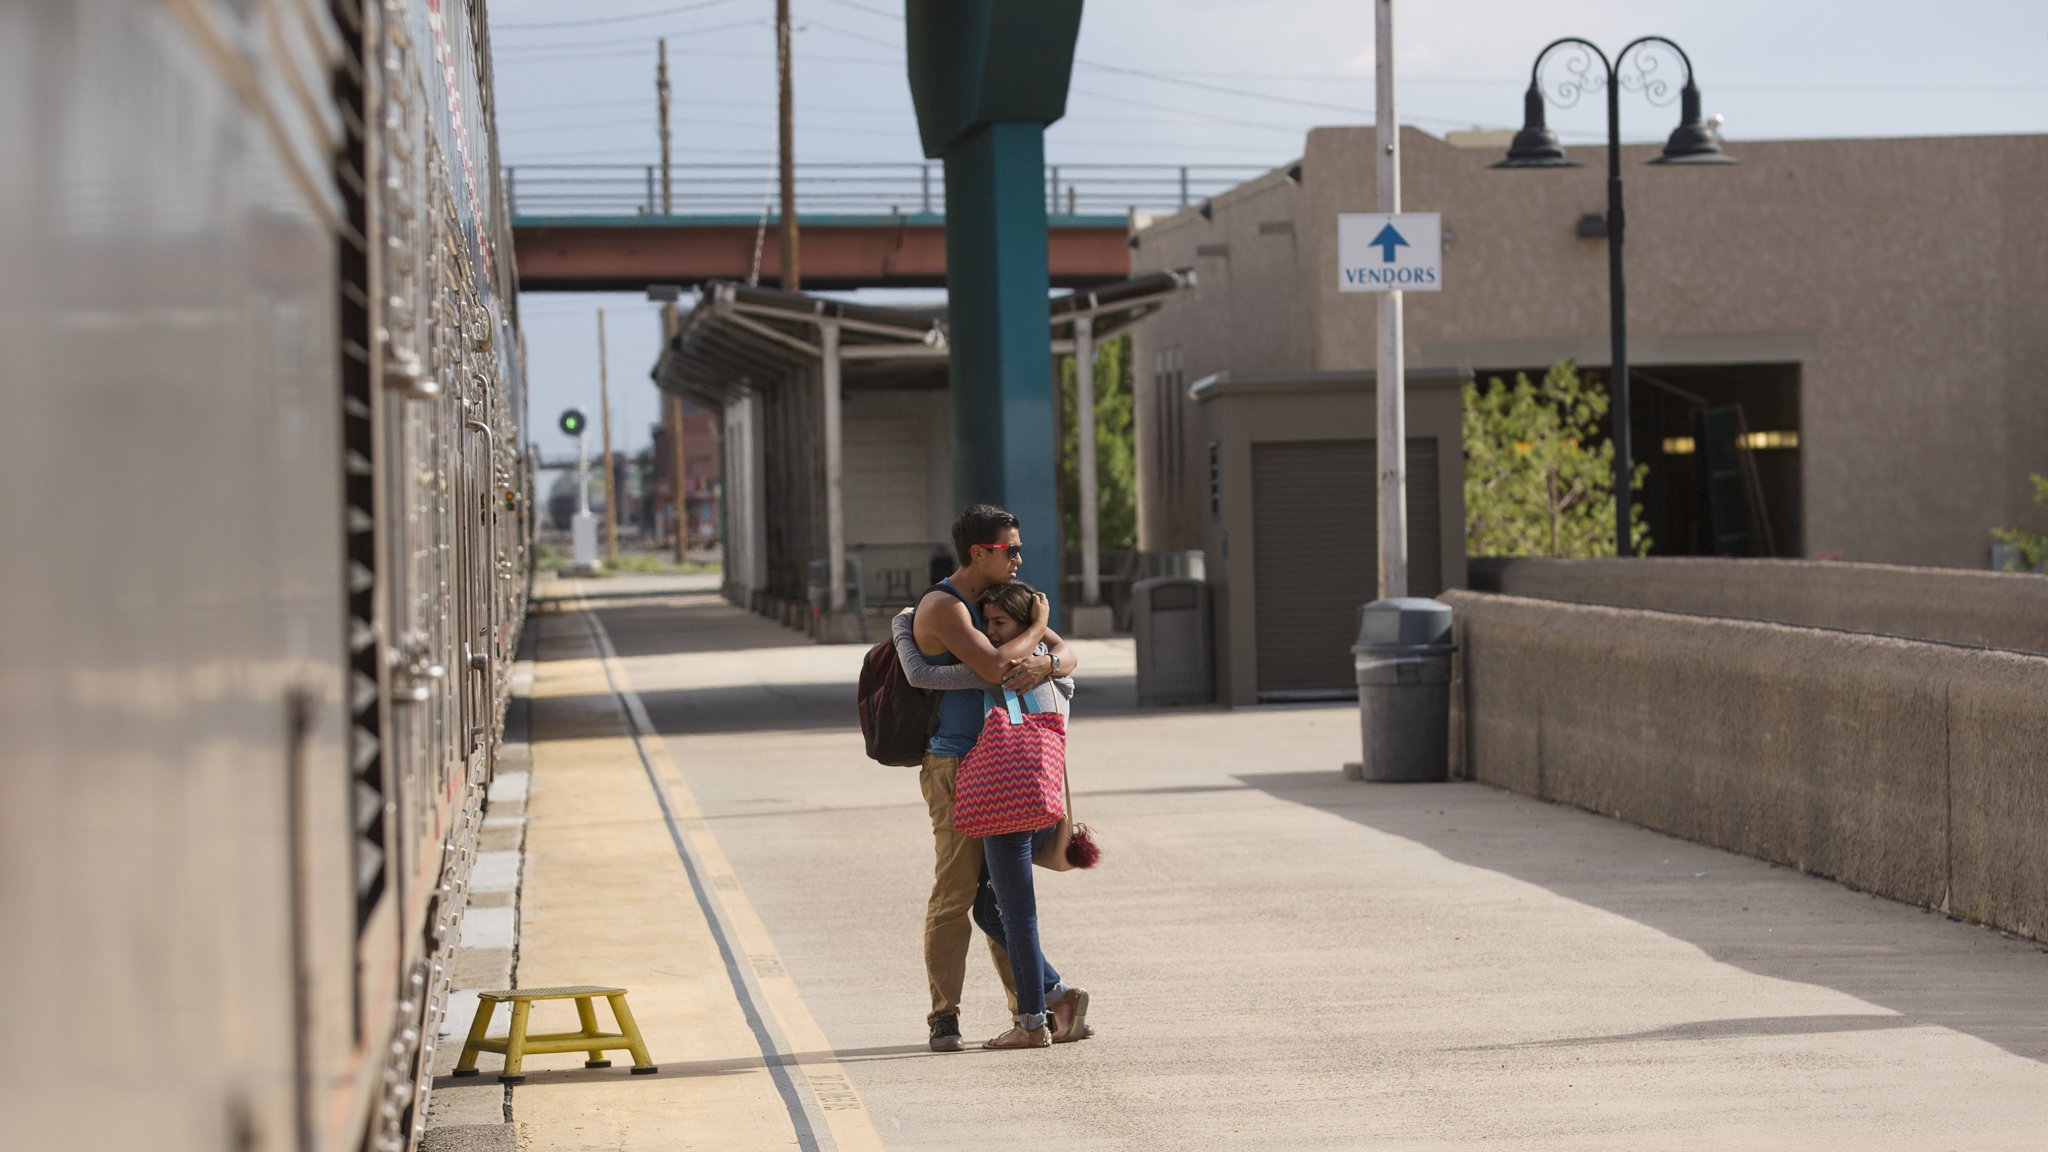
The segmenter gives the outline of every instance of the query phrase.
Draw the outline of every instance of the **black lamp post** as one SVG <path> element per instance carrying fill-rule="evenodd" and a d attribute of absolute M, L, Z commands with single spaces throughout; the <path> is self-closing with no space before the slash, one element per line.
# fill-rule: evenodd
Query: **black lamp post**
<path fill-rule="evenodd" d="M 1492 167 L 1509 169 L 1575 167 L 1579 163 L 1566 156 L 1556 134 L 1545 126 L 1542 66 L 1554 51 L 1569 46 L 1577 51 L 1564 64 L 1571 75 L 1558 86 L 1557 102 L 1564 107 L 1574 106 L 1583 94 L 1604 87 L 1607 96 L 1608 168 L 1607 242 L 1609 251 L 1611 352 L 1610 389 L 1613 429 L 1617 523 L 1617 555 L 1632 556 L 1632 468 L 1627 345 L 1623 189 L 1620 166 L 1619 97 L 1622 87 L 1643 91 L 1655 103 L 1669 103 L 1670 82 L 1657 73 L 1658 56 L 1636 52 L 1652 43 L 1670 48 L 1684 66 L 1681 98 L 1681 121 L 1654 164 L 1733 164 L 1701 118 L 1699 92 L 1694 82 L 1689 58 L 1679 46 L 1664 37 L 1648 36 L 1632 41 L 1611 60 L 1594 44 L 1579 37 L 1562 38 L 1545 47 L 1533 63 L 1531 85 L 1525 95 L 1525 124 L 1513 140 L 1506 159 Z M 1633 71 L 1620 72 L 1636 56 Z"/>

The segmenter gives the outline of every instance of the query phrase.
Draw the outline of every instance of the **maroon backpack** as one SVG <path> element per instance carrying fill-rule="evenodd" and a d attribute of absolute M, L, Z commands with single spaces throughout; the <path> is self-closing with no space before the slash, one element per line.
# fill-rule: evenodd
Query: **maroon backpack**
<path fill-rule="evenodd" d="M 891 636 L 874 645 L 866 654 L 859 679 L 857 704 L 867 757 L 887 766 L 920 766 L 937 723 L 937 694 L 916 688 L 907 681 Z M 947 585 L 934 585 L 933 589 L 942 589 L 960 595 Z"/>

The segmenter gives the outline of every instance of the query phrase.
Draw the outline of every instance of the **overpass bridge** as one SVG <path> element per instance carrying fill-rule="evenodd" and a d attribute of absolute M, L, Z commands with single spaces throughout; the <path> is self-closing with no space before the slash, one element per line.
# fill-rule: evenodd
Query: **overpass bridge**
<path fill-rule="evenodd" d="M 665 190 L 658 165 L 517 165 L 504 168 L 522 290 L 533 291 L 634 291 L 651 284 L 692 284 L 712 280 L 776 283 L 782 268 L 773 164 L 693 164 L 673 168 Z M 803 284 L 808 289 L 839 290 L 863 287 L 943 287 L 946 281 L 944 174 L 938 162 L 802 164 L 795 175 Z M 1046 166 L 1049 271 L 1053 287 L 1088 288 L 1129 276 L 1129 238 L 1135 221 L 1188 207 L 1265 170 L 1245 165 L 1086 164 Z"/>

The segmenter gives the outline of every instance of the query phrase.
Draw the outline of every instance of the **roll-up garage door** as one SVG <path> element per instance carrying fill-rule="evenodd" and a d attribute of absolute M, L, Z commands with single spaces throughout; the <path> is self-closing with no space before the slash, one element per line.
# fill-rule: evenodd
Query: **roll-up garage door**
<path fill-rule="evenodd" d="M 1251 446 L 1257 686 L 1262 701 L 1355 696 L 1356 684 L 1351 652 L 1357 607 L 1377 597 L 1376 453 L 1370 439 L 1255 443 Z M 1409 594 L 1431 597 L 1442 590 L 1442 540 L 1436 439 L 1408 440 Z"/>

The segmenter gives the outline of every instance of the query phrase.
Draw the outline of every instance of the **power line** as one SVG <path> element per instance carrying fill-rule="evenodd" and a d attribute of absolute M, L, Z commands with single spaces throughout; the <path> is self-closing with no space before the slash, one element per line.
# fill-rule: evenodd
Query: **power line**
<path fill-rule="evenodd" d="M 2029 95 L 2048 93 L 2048 86 L 2032 85 L 1850 84 L 1798 82 L 1755 82 L 1715 80 L 1711 86 L 1717 90 L 1776 92 L 1892 94 Z M 1370 73 L 1287 72 L 1283 73 L 1244 71 L 1179 69 L 1180 75 L 1254 79 L 1300 80 L 1364 84 L 1370 82 Z M 1517 77 L 1462 78 L 1401 75 L 1399 83 L 1467 87 L 1523 87 L 1523 81 Z M 1077 58 L 1076 63 L 1099 69 L 1122 72 L 1158 81 L 1200 87 L 1196 82 L 1139 69 L 1110 65 Z M 903 15 L 851 0 L 826 0 L 835 5 L 901 24 Z M 890 47 L 898 45 L 814 21 L 822 28 Z M 1258 98 L 1272 98 L 1253 93 L 1233 92 Z"/>
<path fill-rule="evenodd" d="M 1193 126 L 1193 122 L 1205 122 L 1260 131 L 1296 133 L 1307 130 L 1305 125 L 1243 121 L 1220 120 L 1201 113 L 1179 112 L 1181 119 L 1073 114 L 1048 129 L 1055 132 L 1074 125 L 1121 124 L 1147 126 Z M 628 99 L 581 101 L 497 110 L 501 126 L 516 131 L 530 127 L 520 118 L 619 107 L 645 107 L 647 100 L 637 97 Z M 802 117 L 838 117 L 911 116 L 914 110 L 906 103 L 890 107 L 859 105 L 798 105 L 797 110 Z M 686 107 L 772 109 L 776 105 L 771 101 L 751 101 L 693 97 L 680 103 Z"/>
<path fill-rule="evenodd" d="M 1374 114 L 1373 108 L 1342 105 L 1281 96 L 1184 79 L 1150 71 L 1084 60 L 1077 57 L 1075 62 L 1096 70 L 1132 76 L 1193 89 L 1284 104 L 1370 116 Z"/>
<path fill-rule="evenodd" d="M 590 110 L 609 107 L 644 107 L 648 102 L 643 97 L 618 100 L 576 102 L 499 111 L 501 121 L 508 116 L 542 115 Z M 836 105 L 829 106 L 799 104 L 798 112 L 816 116 L 835 116 L 842 115 L 867 117 L 895 115 L 910 116 L 913 111 L 907 104 L 891 107 Z M 773 101 L 746 101 L 699 98 L 678 101 L 679 106 L 694 108 L 737 108 L 752 109 L 775 108 Z"/>
<path fill-rule="evenodd" d="M 871 7 L 853 0 L 828 0 L 840 6 L 901 23 L 903 18 L 901 13 L 887 11 Z"/>
<path fill-rule="evenodd" d="M 1190 80 L 1152 71 L 1092 61 L 1076 57 L 1075 63 L 1101 71 L 1135 77 L 1196 90 L 1293 106 L 1364 116 L 1373 116 L 1373 108 L 1309 100 Z M 893 47 L 888 42 L 820 21 L 812 20 L 805 23 L 809 26 L 870 43 Z M 1464 119 L 1409 116 L 1409 121 L 1464 125 L 1470 121 Z M 1152 105 L 1163 110 L 1178 110 Z M 837 3 L 844 3 L 848 0 L 832 0 Z M 1125 99 L 1129 103 L 1140 103 Z"/>
<path fill-rule="evenodd" d="M 647 102 L 644 98 L 636 97 L 616 100 L 573 102 L 553 105 L 510 109 L 500 108 L 497 113 L 501 120 L 508 116 L 522 116 L 543 114 L 562 111 L 576 111 L 606 107 L 643 107 Z"/>
<path fill-rule="evenodd" d="M 1306 131 L 1306 126 L 1242 120 L 1194 110 L 1144 101 L 1116 94 L 1112 94 L 1084 88 L 1070 87 L 1070 93 L 1116 102 L 1127 106 L 1174 113 L 1191 118 L 1238 126 L 1295 131 Z"/>
<path fill-rule="evenodd" d="M 904 44 L 867 35 L 814 19 L 803 21 L 803 28 L 808 29 L 813 27 L 856 40 L 890 49 L 900 51 L 904 49 Z"/>
<path fill-rule="evenodd" d="M 624 45 L 645 46 L 660 38 L 681 38 L 739 29 L 765 26 L 767 22 L 759 19 L 754 19 L 688 29 L 653 32 L 633 37 L 588 41 L 553 42 L 530 44 L 508 45 L 498 48 L 498 52 L 545 51 L 584 48 L 613 47 Z"/>
<path fill-rule="evenodd" d="M 618 128 L 640 132 L 655 128 L 654 124 L 644 121 L 594 121 L 509 128 L 501 124 L 501 134 L 535 135 L 562 131 L 589 131 L 593 129 Z M 773 123 L 699 118 L 672 117 L 670 123 L 696 127 L 740 129 L 765 133 L 773 129 Z M 855 135 L 915 139 L 915 130 L 908 126 L 898 130 L 820 126 L 808 130 L 840 135 Z"/>
<path fill-rule="evenodd" d="M 738 2 L 738 0 L 700 0 L 695 3 L 606 17 L 595 17 L 566 21 L 501 23 L 491 21 L 491 31 L 543 30 L 607 25 L 693 12 Z"/>
<path fill-rule="evenodd" d="M 642 49 L 610 49 L 558 52 L 547 50 L 511 56 L 493 56 L 497 61 L 504 63 L 545 62 L 552 60 L 598 59 L 645 56 L 651 54 L 654 45 L 651 38 Z M 774 54 L 745 51 L 685 50 L 671 50 L 670 57 L 691 57 L 742 60 L 774 59 Z M 828 63 L 878 65 L 901 67 L 904 61 L 869 57 L 836 56 L 808 54 L 800 58 L 805 64 Z"/>

